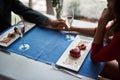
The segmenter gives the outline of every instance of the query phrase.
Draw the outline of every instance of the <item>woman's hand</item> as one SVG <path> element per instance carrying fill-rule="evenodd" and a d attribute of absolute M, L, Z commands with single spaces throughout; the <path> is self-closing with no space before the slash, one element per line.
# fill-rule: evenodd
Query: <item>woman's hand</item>
<path fill-rule="evenodd" d="M 94 43 L 100 44 L 104 42 L 103 41 L 105 33 L 106 27 L 109 21 L 113 20 L 114 18 L 113 14 L 111 12 L 108 8 L 105 8 L 103 11 L 98 23 L 98 27 L 95 34 L 93 42 Z"/>
<path fill-rule="evenodd" d="M 101 16 L 99 20 L 99 23 L 105 24 L 114 19 L 115 18 L 112 13 L 108 8 L 105 8 L 103 11 Z"/>

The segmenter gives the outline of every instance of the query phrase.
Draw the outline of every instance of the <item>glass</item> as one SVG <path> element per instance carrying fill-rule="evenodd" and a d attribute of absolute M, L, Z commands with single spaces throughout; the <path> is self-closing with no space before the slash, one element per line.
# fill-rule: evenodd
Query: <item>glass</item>
<path fill-rule="evenodd" d="M 74 40 L 74 36 L 72 36 L 70 32 L 70 28 L 73 22 L 74 18 L 74 9 L 70 8 L 72 9 L 68 9 L 68 11 L 66 11 L 65 15 L 66 13 L 65 18 L 66 23 L 68 30 L 68 34 L 67 32 L 66 39 L 69 41 Z"/>
<path fill-rule="evenodd" d="M 28 43 L 27 45 L 24 41 L 24 37 L 23 36 L 25 32 L 25 27 L 26 27 L 23 19 L 21 20 L 23 21 L 21 21 L 16 24 L 16 17 L 15 19 L 15 25 L 16 31 L 21 38 L 22 43 L 19 47 L 18 50 L 23 52 L 29 49 L 30 47 Z"/>

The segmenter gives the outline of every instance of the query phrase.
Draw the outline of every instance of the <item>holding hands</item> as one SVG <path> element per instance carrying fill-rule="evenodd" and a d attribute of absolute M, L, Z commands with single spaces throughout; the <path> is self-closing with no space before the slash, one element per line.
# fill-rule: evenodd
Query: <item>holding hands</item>
<path fill-rule="evenodd" d="M 65 21 L 61 19 L 59 20 L 57 20 L 47 19 L 46 23 L 51 26 L 52 26 L 53 29 L 60 30 L 65 30 L 63 29 L 67 28 Z"/>

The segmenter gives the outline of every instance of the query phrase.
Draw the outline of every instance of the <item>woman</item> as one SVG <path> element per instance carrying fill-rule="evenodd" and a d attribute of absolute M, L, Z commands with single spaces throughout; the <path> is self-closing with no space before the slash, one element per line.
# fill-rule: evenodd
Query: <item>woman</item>
<path fill-rule="evenodd" d="M 87 34 L 95 37 L 94 38 L 92 45 L 91 52 L 91 60 L 94 62 L 106 62 L 106 64 L 103 70 L 100 75 L 108 78 L 114 80 L 120 80 L 120 0 L 107 0 L 108 4 L 107 3 L 107 8 L 104 9 L 102 14 L 100 18 L 98 23 L 98 27 L 96 28 L 81 28 L 71 27 L 70 31 L 75 31 L 85 34 Z M 108 22 L 111 22 L 109 21 L 113 21 L 111 25 L 112 26 L 107 26 Z M 106 41 L 109 43 L 105 46 L 103 46 L 104 41 Z"/>

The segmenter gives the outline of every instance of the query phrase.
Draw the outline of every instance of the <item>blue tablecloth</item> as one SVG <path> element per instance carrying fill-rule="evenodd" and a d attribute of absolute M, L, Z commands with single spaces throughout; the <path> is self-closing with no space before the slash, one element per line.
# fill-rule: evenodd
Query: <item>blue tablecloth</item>
<path fill-rule="evenodd" d="M 25 43 L 28 43 L 30 45 L 30 49 L 24 52 L 19 51 L 18 48 L 21 43 L 22 45 L 22 43 L 21 39 L 16 40 L 13 44 L 6 48 L 8 50 L 17 54 L 22 55 L 35 60 L 50 64 L 52 63 L 56 63 L 57 61 L 67 48 L 70 44 L 73 41 L 67 41 L 65 37 L 65 34 L 61 33 L 61 32 L 49 29 L 43 28 L 41 28 L 37 26 L 34 27 L 34 28 L 25 34 L 24 39 Z M 103 65 L 103 63 L 99 63 L 95 64 L 91 62 L 89 55 L 88 55 L 85 60 L 83 64 L 78 73 L 92 78 L 97 79 L 97 76 L 101 70 Z M 72 35 L 76 36 L 75 34 Z"/>

